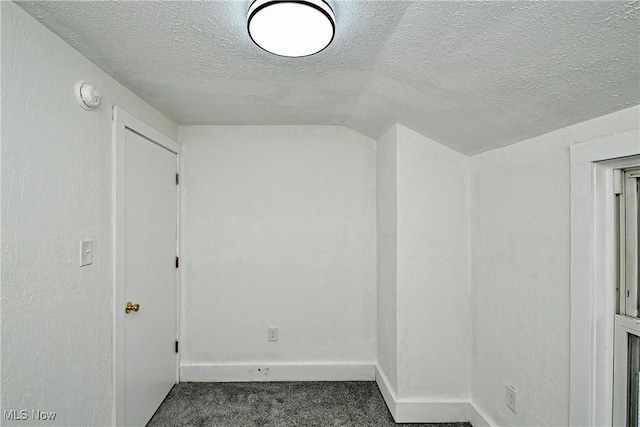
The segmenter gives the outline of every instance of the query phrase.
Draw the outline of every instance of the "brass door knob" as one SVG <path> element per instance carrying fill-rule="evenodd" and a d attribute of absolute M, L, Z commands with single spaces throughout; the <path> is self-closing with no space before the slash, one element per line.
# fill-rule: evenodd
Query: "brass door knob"
<path fill-rule="evenodd" d="M 131 302 L 127 302 L 125 309 L 125 311 L 128 315 L 131 311 L 138 312 L 140 308 L 140 305 L 138 304 L 134 304 Z"/>

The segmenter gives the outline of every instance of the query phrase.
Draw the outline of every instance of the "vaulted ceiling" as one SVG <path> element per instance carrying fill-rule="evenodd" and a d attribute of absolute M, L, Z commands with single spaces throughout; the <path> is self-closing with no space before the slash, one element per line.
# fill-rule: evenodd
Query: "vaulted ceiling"
<path fill-rule="evenodd" d="M 502 146 L 640 103 L 640 3 L 636 1 L 540 2 L 331 1 L 337 20 L 336 39 L 325 51 L 307 58 L 283 58 L 266 53 L 252 43 L 246 31 L 246 14 L 250 1 L 31 1 L 18 4 L 110 75 L 180 125 L 208 125 L 309 124 L 346 126 L 375 138 L 396 121 L 463 153 L 472 154 Z"/>

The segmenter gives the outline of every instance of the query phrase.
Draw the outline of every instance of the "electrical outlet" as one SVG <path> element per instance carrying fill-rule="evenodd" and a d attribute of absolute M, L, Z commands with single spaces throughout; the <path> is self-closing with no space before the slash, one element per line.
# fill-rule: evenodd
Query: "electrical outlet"
<path fill-rule="evenodd" d="M 273 342 L 277 342 L 278 340 L 278 328 L 276 327 L 269 327 L 268 330 L 268 341 Z"/>
<path fill-rule="evenodd" d="M 506 406 L 510 409 L 515 413 L 517 413 L 516 410 L 516 389 L 513 387 L 507 384 L 506 387 Z"/>

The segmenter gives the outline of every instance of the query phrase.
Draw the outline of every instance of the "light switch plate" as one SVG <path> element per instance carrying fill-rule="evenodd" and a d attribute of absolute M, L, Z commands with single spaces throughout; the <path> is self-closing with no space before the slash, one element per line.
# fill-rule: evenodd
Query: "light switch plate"
<path fill-rule="evenodd" d="M 93 247 L 93 241 L 91 240 L 81 241 L 81 258 L 80 267 L 93 264 L 93 254 L 94 256 Z"/>

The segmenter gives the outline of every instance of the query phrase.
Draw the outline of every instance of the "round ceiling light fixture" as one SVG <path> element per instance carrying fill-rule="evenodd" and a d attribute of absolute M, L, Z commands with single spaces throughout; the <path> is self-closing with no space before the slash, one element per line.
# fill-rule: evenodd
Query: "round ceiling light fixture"
<path fill-rule="evenodd" d="M 248 32 L 255 44 L 267 51 L 274 54 L 287 57 L 300 57 L 312 55 L 325 49 L 333 40 L 335 32 L 335 16 L 330 6 L 322 0 L 255 0 L 251 5 L 248 11 Z"/>

